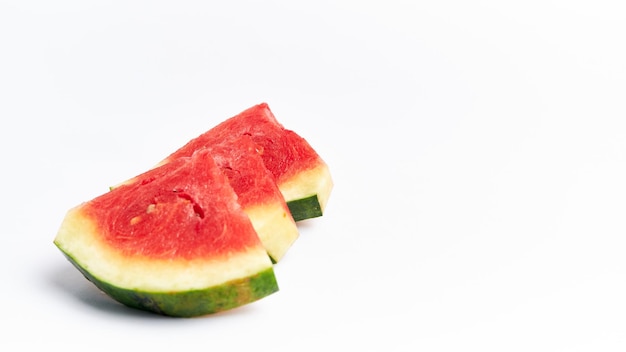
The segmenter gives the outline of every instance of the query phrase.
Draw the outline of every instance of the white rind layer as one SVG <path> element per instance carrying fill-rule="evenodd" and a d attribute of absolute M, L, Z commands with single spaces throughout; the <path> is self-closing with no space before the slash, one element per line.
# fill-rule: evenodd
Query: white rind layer
<path fill-rule="evenodd" d="M 232 280 L 244 278 L 251 276 L 272 267 L 272 263 L 262 245 L 250 248 L 245 253 L 236 253 L 226 256 L 221 256 L 217 258 L 174 261 L 141 257 L 130 257 L 121 255 L 103 241 L 94 223 L 81 212 L 81 206 L 69 210 L 54 241 L 59 248 L 85 270 L 98 279 L 121 288 L 152 292 L 161 292 L 184 291 L 202 289 L 222 284 Z"/>
<path fill-rule="evenodd" d="M 284 180 L 279 180 L 278 186 L 284 198 L 287 202 L 310 197 L 316 195 L 320 204 L 322 212 L 325 209 L 333 187 L 333 181 L 327 164 L 323 163 L 319 163 L 316 167 L 300 172 L 292 177 Z"/>
<path fill-rule="evenodd" d="M 299 236 L 299 231 L 293 219 L 288 211 L 279 203 L 275 204 L 266 204 L 255 206 L 249 206 L 243 209 L 250 219 L 252 224 L 267 252 L 275 262 L 280 261 L 291 246 Z"/>

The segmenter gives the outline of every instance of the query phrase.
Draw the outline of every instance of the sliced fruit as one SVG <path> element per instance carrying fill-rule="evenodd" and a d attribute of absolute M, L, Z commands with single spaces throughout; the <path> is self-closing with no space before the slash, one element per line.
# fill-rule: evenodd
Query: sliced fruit
<path fill-rule="evenodd" d="M 296 221 L 322 216 L 334 185 L 327 165 L 306 140 L 294 132 L 285 128 L 278 122 L 266 103 L 262 103 L 252 107 L 228 119 L 199 136 L 193 139 L 163 160 L 160 164 L 167 163 L 180 157 L 186 157 L 193 154 L 196 150 L 234 139 L 242 135 L 248 135 L 255 142 L 266 167 L 272 174 L 290 210 L 292 217 Z"/>
<path fill-rule="evenodd" d="M 217 165 L 224 171 L 232 186 L 244 211 L 249 217 L 261 241 L 272 259 L 277 264 L 298 237 L 298 229 L 287 205 L 269 170 L 265 168 L 263 161 L 258 152 L 257 147 L 250 137 L 245 134 L 236 138 L 218 144 L 214 144 L 207 148 L 213 157 Z"/>
<path fill-rule="evenodd" d="M 298 228 L 282 195 L 274 180 L 273 176 L 265 166 L 257 146 L 249 135 L 242 135 L 233 139 L 229 139 L 198 150 L 207 149 L 216 163 L 224 172 L 238 197 L 238 200 L 244 211 L 249 217 L 260 239 L 274 263 L 280 261 L 287 251 L 299 236 Z M 121 184 L 136 182 L 134 178 Z M 163 165 L 167 162 L 163 162 L 159 165 Z"/>
<path fill-rule="evenodd" d="M 200 150 L 192 155 L 153 169 L 110 191 L 68 211 L 53 242 L 85 276 L 109 296 L 128 306 L 165 315 L 187 317 L 203 315 L 234 308 L 257 300 L 278 291 L 271 261 L 250 220 L 237 201 L 237 197 L 222 169 L 216 165 L 208 150 Z"/>

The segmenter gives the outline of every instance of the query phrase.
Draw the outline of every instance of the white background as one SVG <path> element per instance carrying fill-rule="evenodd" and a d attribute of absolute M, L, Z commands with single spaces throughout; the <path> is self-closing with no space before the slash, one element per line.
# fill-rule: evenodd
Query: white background
<path fill-rule="evenodd" d="M 130 350 L 392 351 L 625 351 L 626 341 L 626 11 L 621 1 L 231 1 L 227 2 L 193 1 L 1 1 L 0 6 L 0 142 L 2 313 L 1 350 Z M 223 314 L 193 319 L 171 319 L 128 309 L 103 296 L 65 260 L 52 241 L 67 209 L 106 191 L 107 187 L 147 169 L 191 138 L 260 101 L 268 103 L 281 123 L 306 138 L 328 163 L 336 183 L 325 216 L 301 224 L 301 237 L 275 268 L 281 291 L 263 300 Z"/>

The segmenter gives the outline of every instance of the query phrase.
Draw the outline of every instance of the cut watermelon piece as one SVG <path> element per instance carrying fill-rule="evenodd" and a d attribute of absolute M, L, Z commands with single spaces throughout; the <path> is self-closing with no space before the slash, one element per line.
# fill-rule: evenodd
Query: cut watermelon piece
<path fill-rule="evenodd" d="M 193 139 L 163 160 L 160 164 L 166 163 L 181 157 L 187 157 L 193 154 L 196 150 L 235 139 L 242 135 L 249 135 L 256 144 L 260 154 L 266 167 L 272 174 L 290 210 L 292 217 L 296 221 L 322 216 L 333 187 L 333 183 L 328 166 L 306 140 L 294 132 L 283 127 L 277 120 L 265 102 L 252 107 L 228 119 L 199 136 Z"/>
<path fill-rule="evenodd" d="M 222 168 L 238 197 L 239 202 L 251 221 L 261 241 L 272 259 L 277 264 L 298 237 L 299 233 L 295 222 L 285 201 L 270 172 L 266 169 L 255 144 L 249 136 L 243 135 L 237 138 L 212 145 L 207 148 L 218 166 Z"/>
<path fill-rule="evenodd" d="M 241 207 L 227 177 L 215 163 L 208 150 L 201 150 L 189 157 L 182 158 L 151 170 L 110 191 L 68 211 L 53 242 L 85 276 L 108 295 L 127 306 L 172 316 L 191 317 L 223 311 L 256 301 L 278 290 L 272 263 L 249 218 Z"/>
<path fill-rule="evenodd" d="M 227 176 L 238 198 L 239 203 L 250 219 L 260 239 L 274 263 L 280 261 L 287 251 L 299 236 L 298 228 L 282 195 L 274 180 L 273 176 L 265 166 L 256 145 L 249 135 L 242 135 L 233 139 L 214 144 L 206 148 L 210 153 L 214 160 Z M 121 184 L 136 182 L 134 178 Z"/>

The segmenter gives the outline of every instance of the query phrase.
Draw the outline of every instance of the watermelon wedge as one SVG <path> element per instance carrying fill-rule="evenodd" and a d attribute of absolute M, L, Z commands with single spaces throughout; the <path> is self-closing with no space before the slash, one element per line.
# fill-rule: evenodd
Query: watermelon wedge
<path fill-rule="evenodd" d="M 266 167 L 273 175 L 276 183 L 286 202 L 293 218 L 296 221 L 322 216 L 333 187 L 333 182 L 327 165 L 306 140 L 294 132 L 283 127 L 277 120 L 266 103 L 261 103 L 246 110 L 226 120 L 190 141 L 159 163 L 161 165 L 181 157 L 187 157 L 191 155 L 197 150 L 233 140 L 243 135 L 251 136 Z"/>
<path fill-rule="evenodd" d="M 299 235 L 298 229 L 286 203 L 270 172 L 265 167 L 256 145 L 248 135 L 244 135 L 218 144 L 214 144 L 207 148 L 217 164 L 227 176 L 233 188 L 244 211 L 249 217 L 260 239 L 272 260 L 276 263 L 280 261 Z"/>
<path fill-rule="evenodd" d="M 54 240 L 55 244 L 84 275 L 104 292 L 124 305 L 169 316 L 190 317 L 219 312 L 253 302 L 278 291 L 272 263 L 249 218 L 237 200 L 237 196 L 224 172 L 215 162 L 209 150 L 199 150 L 188 157 L 181 158 L 146 172 L 98 197 L 79 205 L 68 211 Z"/>
<path fill-rule="evenodd" d="M 260 239 L 274 263 L 278 263 L 299 236 L 298 228 L 282 195 L 274 180 L 273 176 L 265 166 L 257 146 L 249 135 L 240 135 L 231 140 L 226 140 L 204 148 L 209 151 L 215 162 L 224 172 L 238 197 L 238 200 L 244 211 L 249 217 Z M 121 184 L 136 182 L 135 177 Z"/>

